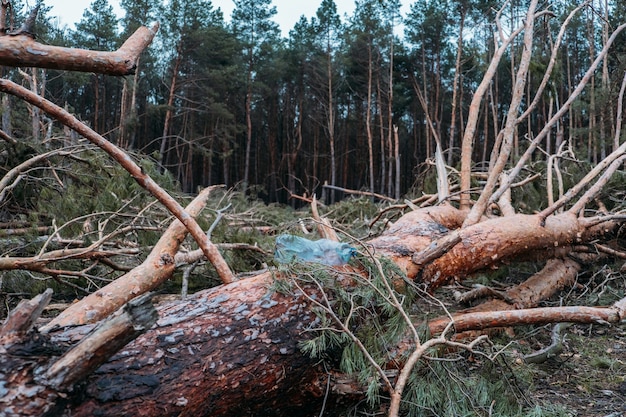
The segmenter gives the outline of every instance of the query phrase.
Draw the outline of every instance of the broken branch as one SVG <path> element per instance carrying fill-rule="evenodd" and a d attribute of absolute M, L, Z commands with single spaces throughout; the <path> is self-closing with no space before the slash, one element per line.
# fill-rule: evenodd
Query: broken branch
<path fill-rule="evenodd" d="M 119 310 L 116 315 L 101 323 L 77 345 L 67 352 L 46 371 L 40 378 L 40 382 L 57 390 L 63 391 L 71 389 L 75 383 L 89 375 L 103 363 L 117 352 L 129 342 L 150 328 L 156 323 L 158 315 L 151 302 L 150 293 L 130 301 Z"/>
<path fill-rule="evenodd" d="M 47 45 L 37 42 L 29 35 L 22 33 L 15 35 L 0 36 L 0 65 L 16 67 L 33 67 L 72 71 L 91 72 L 112 75 L 129 75 L 134 74 L 137 64 L 137 60 L 142 51 L 151 43 L 160 25 L 156 23 L 150 28 L 143 26 L 136 30 L 117 51 L 96 51 Z"/>
<path fill-rule="evenodd" d="M 234 277 L 229 267 L 215 246 L 208 238 L 192 216 L 184 210 L 182 206 L 161 187 L 135 162 L 131 159 L 129 155 L 80 121 L 66 110 L 21 86 L 7 79 L 0 79 L 0 91 L 13 95 L 41 109 L 75 131 L 106 152 L 126 170 L 130 173 L 137 183 L 149 192 L 163 204 L 187 229 L 201 248 L 207 258 L 215 268 L 223 283 L 230 283 L 234 281 Z"/>

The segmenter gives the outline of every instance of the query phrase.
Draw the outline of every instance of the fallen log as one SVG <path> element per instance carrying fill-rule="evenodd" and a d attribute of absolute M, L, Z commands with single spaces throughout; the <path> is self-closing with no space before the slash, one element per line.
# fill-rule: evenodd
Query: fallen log
<path fill-rule="evenodd" d="M 309 311 L 306 299 L 301 295 L 284 295 L 270 289 L 273 279 L 270 272 L 216 288 L 195 295 L 186 300 L 168 304 L 158 309 L 160 317 L 155 328 L 137 339 L 87 379 L 83 402 L 72 410 L 72 416 L 116 415 L 156 416 L 310 415 L 310 406 L 323 398 L 326 375 L 318 362 L 299 352 L 298 344 L 307 338 L 307 330 L 316 324 L 317 317 Z"/>
<path fill-rule="evenodd" d="M 306 298 L 301 294 L 282 294 L 270 288 L 274 277 L 268 272 L 238 282 L 198 293 L 186 300 L 169 303 L 158 308 L 159 318 L 155 327 L 126 346 L 115 355 L 110 350 L 108 362 L 78 384 L 70 387 L 58 380 L 66 373 L 72 373 L 74 367 L 68 368 L 68 357 L 74 358 L 70 351 L 58 359 L 62 347 L 43 356 L 41 346 L 67 347 L 69 343 L 80 341 L 76 349 L 90 343 L 93 325 L 86 325 L 54 331 L 43 335 L 33 330 L 30 340 L 19 340 L 7 346 L 5 339 L 16 332 L 12 324 L 0 337 L 10 355 L 0 360 L 5 386 L 16 387 L 0 397 L 0 401 L 9 416 L 60 415 L 63 408 L 73 416 L 109 415 L 157 416 L 309 415 L 309 405 L 323 397 L 327 377 L 320 364 L 300 352 L 298 344 L 307 338 L 307 331 L 319 321 L 309 310 Z M 36 300 L 37 311 L 24 313 L 20 308 L 14 317 L 36 316 L 42 309 L 40 300 Z M 12 358 L 20 351 L 19 373 Z M 24 394 L 24 387 L 29 387 L 33 395 Z M 26 321 L 11 319 L 8 323 L 21 323 Z M 34 348 L 37 340 L 43 340 L 42 345 Z M 25 335 L 22 325 L 17 333 Z M 23 346 L 31 346 L 27 352 Z"/>
<path fill-rule="evenodd" d="M 404 269 L 408 277 L 427 286 L 431 292 L 452 280 L 460 280 L 476 271 L 492 268 L 515 259 L 527 257 L 532 254 L 536 260 L 546 260 L 558 253 L 568 252 L 575 245 L 590 241 L 611 233 L 620 223 L 611 221 L 602 222 L 596 218 L 582 218 L 569 212 L 548 217 L 545 221 L 536 215 L 519 214 L 493 218 L 458 230 L 465 213 L 450 206 L 442 206 L 412 212 L 400 219 L 383 235 L 368 242 L 376 252 L 384 254 Z M 444 248 L 441 252 L 437 252 L 438 247 Z"/>
<path fill-rule="evenodd" d="M 75 385 L 83 380 L 131 340 L 151 327 L 156 322 L 156 313 L 149 301 L 149 296 L 143 296 L 132 301 L 95 327 L 92 332 L 85 334 L 78 344 L 67 350 L 68 344 L 61 340 L 52 340 L 47 335 L 41 334 L 34 328 L 35 322 L 50 300 L 53 291 L 49 289 L 32 300 L 22 302 L 12 312 L 0 330 L 0 401 L 3 416 L 61 415 L 70 397 L 69 393 L 75 392 Z"/>
<path fill-rule="evenodd" d="M 35 377 L 46 374 L 63 355 L 57 351 L 24 367 L 12 383 L 24 387 L 36 387 L 38 391 L 52 393 L 41 400 L 40 415 L 62 403 L 66 414 L 74 416 L 103 415 L 169 416 L 308 415 L 319 413 L 324 404 L 338 404 L 352 394 L 362 399 L 363 393 L 355 393 L 335 369 L 326 370 L 320 362 L 311 358 L 300 350 L 299 345 L 313 336 L 322 323 L 310 306 L 311 298 L 320 293 L 318 286 L 300 284 L 306 293 L 298 291 L 280 292 L 273 287 L 277 280 L 291 280 L 299 277 L 281 275 L 274 269 L 258 275 L 197 293 L 185 300 L 172 302 L 158 307 L 159 318 L 155 326 L 131 342 L 80 382 L 62 391 L 55 391 L 50 380 Z M 548 245 L 560 247 L 607 232 L 606 226 L 591 234 L 588 221 L 567 215 L 548 219 L 545 226 L 537 224 L 546 236 L 536 240 L 520 239 L 511 240 L 500 219 L 487 220 L 471 227 L 471 234 L 457 228 L 463 221 L 464 213 L 446 205 L 412 212 L 400 219 L 381 236 L 370 241 L 364 247 L 389 257 L 408 272 L 411 279 L 419 279 L 420 267 L 413 260 L 453 232 L 458 233 L 462 240 L 448 248 L 439 258 L 425 264 L 427 268 L 446 255 L 460 257 L 452 263 L 458 269 L 446 268 L 446 276 L 429 283 L 437 285 L 449 279 L 458 279 L 488 263 L 480 259 L 476 252 L 496 264 L 544 248 Z M 612 307 L 572 311 L 547 309 L 532 321 L 533 310 L 505 311 L 486 316 L 469 316 L 454 319 L 460 330 L 534 322 L 543 323 L 554 321 L 615 322 L 624 319 L 624 302 Z M 93 326 L 83 325 L 69 328 L 50 328 L 46 338 L 47 345 L 62 346 L 80 341 Z M 329 269 L 338 282 L 345 278 L 346 285 L 356 285 L 355 274 L 363 272 L 357 267 Z M 486 241 L 494 245 L 498 242 L 506 256 L 495 258 L 491 255 L 497 248 L 479 246 Z M 9 365 L 1 369 L 6 376 L 13 371 Z M 400 368 L 401 361 L 389 361 Z M 476 247 L 468 246 L 466 242 L 474 242 Z M 413 349 L 409 342 L 403 349 Z"/>

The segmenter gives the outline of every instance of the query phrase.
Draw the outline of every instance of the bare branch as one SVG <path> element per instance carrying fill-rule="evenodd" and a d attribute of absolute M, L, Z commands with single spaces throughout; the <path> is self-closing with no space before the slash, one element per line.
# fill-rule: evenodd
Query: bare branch
<path fill-rule="evenodd" d="M 582 197 L 571 207 L 570 211 L 574 213 L 579 214 L 583 210 L 585 206 L 599 194 L 615 172 L 621 167 L 626 158 L 626 154 L 624 154 L 611 163 L 611 164 L 593 186 L 588 189 Z"/>
<path fill-rule="evenodd" d="M 470 196 L 469 192 L 471 185 L 471 168 L 473 144 L 480 110 L 480 104 L 496 73 L 497 68 L 504 53 L 512 41 L 520 34 L 524 27 L 522 26 L 515 29 L 509 37 L 505 38 L 501 35 L 501 43 L 496 50 L 481 82 L 474 93 L 470 104 L 468 116 L 462 140 L 461 173 L 461 196 L 460 207 L 462 210 L 469 209 L 470 201 Z M 501 11 L 499 11 L 496 18 L 496 23 L 500 29 L 500 22 L 499 20 Z"/>
<path fill-rule="evenodd" d="M 17 342 L 33 327 L 35 322 L 39 317 L 52 298 L 52 289 L 48 288 L 44 293 L 40 294 L 31 300 L 22 300 L 17 307 L 13 310 L 0 328 L 0 350 L 3 351 L 7 346 L 13 342 Z"/>
<path fill-rule="evenodd" d="M 617 27 L 605 44 L 603 48 L 567 100 L 531 142 L 526 150 L 508 176 L 508 177 L 492 195 L 489 201 L 492 203 L 498 200 L 500 196 L 511 184 L 525 165 L 539 144 L 548 134 L 552 128 L 565 114 L 569 109 L 571 105 L 578 97 L 582 92 L 595 72 L 598 66 L 606 56 L 612 44 L 620 33 L 626 28 L 626 23 Z"/>
<path fill-rule="evenodd" d="M 469 226 L 478 222 L 488 206 L 491 202 L 490 197 L 508 161 L 513 145 L 513 139 L 518 120 L 517 115 L 523 99 L 527 76 L 532 54 L 533 45 L 535 10 L 537 7 L 538 0 L 535 0 L 530 3 L 526 17 L 524 29 L 524 42 L 521 60 L 517 71 L 513 93 L 507 115 L 505 126 L 502 132 L 502 143 L 500 149 L 494 152 L 497 156 L 496 161 L 489 173 L 487 181 L 477 201 L 470 211 L 463 225 L 464 227 Z"/>
<path fill-rule="evenodd" d="M 393 198 L 372 192 L 362 191 L 356 190 L 352 190 L 328 184 L 324 184 L 322 187 L 334 190 L 338 190 L 348 194 L 352 194 L 368 196 L 374 197 L 382 200 L 395 202 L 396 200 Z"/>
<path fill-rule="evenodd" d="M 23 172 L 35 165 L 41 161 L 45 161 L 52 156 L 64 156 L 72 154 L 72 153 L 82 151 L 79 149 L 74 149 L 70 150 L 64 149 L 59 149 L 37 155 L 25 161 L 8 171 L 0 181 L 0 203 L 5 199 L 7 191 L 15 186 L 22 176 Z"/>
<path fill-rule="evenodd" d="M 535 93 L 533 100 L 526 110 L 518 119 L 518 123 L 527 118 L 535 108 L 541 97 L 549 80 L 557 58 L 561 43 L 565 33 L 565 31 L 570 22 L 578 11 L 590 4 L 591 0 L 587 0 L 572 10 L 561 26 L 555 43 L 552 48 L 549 64 L 544 73 L 544 75 L 539 87 Z"/>
<path fill-rule="evenodd" d="M 185 228 L 180 221 L 174 221 L 163 234 L 143 263 L 110 284 L 82 299 L 60 314 L 39 331 L 46 332 L 54 328 L 94 322 L 103 319 L 130 300 L 154 289 L 170 277 L 175 268 L 175 255 L 187 232 Z M 189 215 L 197 216 L 206 203 L 211 187 L 202 191 L 190 204 L 187 208 Z"/>
<path fill-rule="evenodd" d="M 136 163 L 126 153 L 80 121 L 66 110 L 7 79 L 0 79 L 0 91 L 14 95 L 43 110 L 105 151 L 125 169 L 130 173 L 137 183 L 149 192 L 163 204 L 187 229 L 202 249 L 205 255 L 214 266 L 223 283 L 229 283 L 234 281 L 234 277 L 229 267 L 215 246 L 208 238 L 192 216 L 184 210 L 182 206 L 161 187 Z"/>
<path fill-rule="evenodd" d="M 545 209 L 539 214 L 541 218 L 545 219 L 570 201 L 584 189 L 589 185 L 589 182 L 606 170 L 612 174 L 619 166 L 614 165 L 616 160 L 623 160 L 626 152 L 626 142 L 615 151 L 609 155 L 597 165 L 574 186 L 569 189 L 562 197 L 553 204 Z M 577 206 L 579 211 L 580 207 Z M 508 180 L 510 180 L 510 175 Z"/>
<path fill-rule="evenodd" d="M 160 25 L 156 23 L 150 28 L 143 26 L 136 30 L 117 51 L 106 52 L 46 45 L 37 42 L 30 36 L 23 34 L 0 36 L 0 65 L 18 67 L 33 67 L 72 71 L 91 72 L 112 75 L 127 75 L 134 74 L 138 57 L 145 48 L 151 43 Z"/>

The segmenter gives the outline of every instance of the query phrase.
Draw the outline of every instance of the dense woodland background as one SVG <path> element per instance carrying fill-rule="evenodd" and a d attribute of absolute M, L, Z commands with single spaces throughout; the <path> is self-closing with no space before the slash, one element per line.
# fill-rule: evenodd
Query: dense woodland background
<path fill-rule="evenodd" d="M 107 0 L 95 0 L 74 29 L 56 26 L 44 2 L 38 18 L 37 37 L 45 43 L 101 50 L 115 50 L 138 26 L 157 20 L 162 24 L 156 40 L 140 60 L 136 76 L 120 77 L 39 69 L 4 69 L 4 75 L 66 108 L 118 146 L 152 156 L 160 167 L 170 171 L 186 193 L 211 184 L 239 185 L 268 202 L 297 202 L 289 196 L 315 193 L 326 202 L 337 201 L 343 194 L 323 188 L 324 183 L 344 188 L 370 191 L 396 198 L 424 187 L 435 148 L 435 134 L 440 138 L 448 166 L 459 166 L 460 138 L 471 97 L 493 55 L 496 8 L 493 1 L 465 0 L 415 1 L 407 17 L 398 16 L 399 1 L 357 0 L 354 15 L 340 17 L 332 0 L 322 0 L 315 18 L 302 18 L 284 39 L 272 18 L 277 12 L 270 0 L 238 0 L 230 20 L 208 1 L 188 0 L 121 0 L 126 15 L 119 21 Z M 567 28 L 554 73 L 536 111 L 518 127 L 514 152 L 538 131 L 567 98 L 613 30 L 626 16 L 626 6 L 620 1 L 596 0 L 575 16 Z M 566 142 L 580 162 L 594 163 L 612 150 L 617 100 L 623 72 L 626 35 L 620 34 L 601 70 L 545 142 L 547 155 Z M 507 50 L 482 107 L 473 159 L 478 168 L 486 169 L 495 135 L 507 114 L 500 104 L 509 102 L 514 68 L 522 48 L 519 36 Z M 5 94 L 2 99 L 2 130 L 25 145 L 48 150 L 69 145 L 53 121 Z M 546 67 L 559 25 L 579 1 L 554 1 L 536 25 L 534 51 L 526 97 L 532 97 Z M 521 23 L 528 2 L 513 0 L 503 10 L 504 31 Z M 14 1 L 14 11 L 25 16 L 27 8 Z M 8 158 L 26 157 L 24 152 Z"/>

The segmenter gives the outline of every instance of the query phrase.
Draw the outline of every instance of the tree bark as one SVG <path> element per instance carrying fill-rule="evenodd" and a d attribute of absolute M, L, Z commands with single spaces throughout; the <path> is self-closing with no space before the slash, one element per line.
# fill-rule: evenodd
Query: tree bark
<path fill-rule="evenodd" d="M 169 137 L 169 128 L 171 120 L 173 116 L 173 106 L 176 90 L 176 85 L 178 77 L 179 68 L 182 58 L 180 41 L 177 47 L 177 53 L 172 70 L 172 75 L 168 97 L 167 109 L 164 120 L 164 125 L 159 152 L 159 162 L 161 171 L 164 172 L 166 163 L 166 155 L 168 152 L 167 146 Z"/>
<path fill-rule="evenodd" d="M 33 67 L 72 71 L 91 72 L 112 75 L 127 75 L 134 74 L 138 57 L 143 50 L 151 43 L 159 28 L 159 24 L 154 24 L 152 28 L 140 27 L 117 51 L 105 52 L 55 46 L 41 44 L 35 41 L 32 36 L 26 34 L 8 35 L 0 36 L 0 65 L 19 67 Z"/>
<path fill-rule="evenodd" d="M 19 409 L 14 390 L 0 398 L 0 403 L 11 411 L 7 415 L 43 415 L 47 412 L 61 413 L 58 406 L 71 416 L 113 415 L 161 416 L 310 415 L 320 412 L 328 386 L 327 404 L 363 395 L 340 374 L 324 370 L 322 365 L 301 352 L 297 345 L 313 335 L 320 322 L 312 311 L 309 298 L 300 291 L 282 293 L 272 288 L 273 282 L 295 278 L 272 270 L 252 277 L 197 293 L 185 300 L 171 302 L 158 307 L 159 318 L 155 326 L 131 342 L 96 371 L 70 387 L 62 385 L 54 377 L 69 354 L 67 346 L 86 339 L 93 325 L 50 329 L 46 335 L 31 330 L 26 344 L 12 343 L 12 353 L 23 352 L 18 373 L 13 356 L 2 355 L 2 376 L 11 379 L 9 386 L 30 387 L 37 394 L 29 400 L 29 407 Z M 415 211 L 405 215 L 380 236 L 367 243 L 376 253 L 389 256 L 414 279 L 425 279 L 431 290 L 452 278 L 461 279 L 478 268 L 496 266 L 500 261 L 540 252 L 547 257 L 564 246 L 597 238 L 617 226 L 609 222 L 599 225 L 567 213 L 549 217 L 543 226 L 537 216 L 518 215 L 487 220 L 466 229 L 459 229 L 466 212 L 444 205 Z M 472 314 L 454 318 L 457 331 L 523 323 L 544 323 L 553 321 L 616 322 L 624 318 L 624 302 L 605 308 L 543 309 L 534 317 L 531 309 Z M 1 335 L 5 350 L 7 334 L 25 335 L 24 328 L 5 324 Z M 358 267 L 345 266 L 330 270 L 337 278 L 354 276 Z M 319 288 L 312 285 L 302 289 L 309 295 L 317 293 Z M 443 255 L 425 256 L 441 245 Z M 436 331 L 445 327 L 446 321 L 430 327 Z M 26 314 L 24 322 L 33 321 L 36 314 Z M 511 297 L 523 290 L 511 290 Z M 560 266 L 546 268 L 546 273 Z M 17 332 L 6 331 L 17 327 Z"/>
<path fill-rule="evenodd" d="M 155 328 L 129 345 L 86 381 L 85 400 L 71 411 L 73 416 L 116 415 L 152 416 L 156 415 L 181 416 L 289 415 L 310 414 L 310 408 L 305 411 L 300 407 L 322 397 L 325 375 L 316 363 L 298 350 L 298 343 L 307 338 L 306 329 L 316 320 L 303 296 L 283 295 L 271 290 L 272 274 L 264 274 L 197 294 L 187 300 L 171 303 L 158 309 L 160 318 Z"/>
<path fill-rule="evenodd" d="M 368 74 L 367 79 L 366 120 L 366 131 L 368 147 L 369 165 L 369 172 L 370 192 L 375 194 L 374 164 L 373 141 L 373 135 L 371 125 L 371 110 L 372 94 L 373 72 L 373 64 L 372 47 L 371 42 L 367 45 L 368 57 Z"/>

